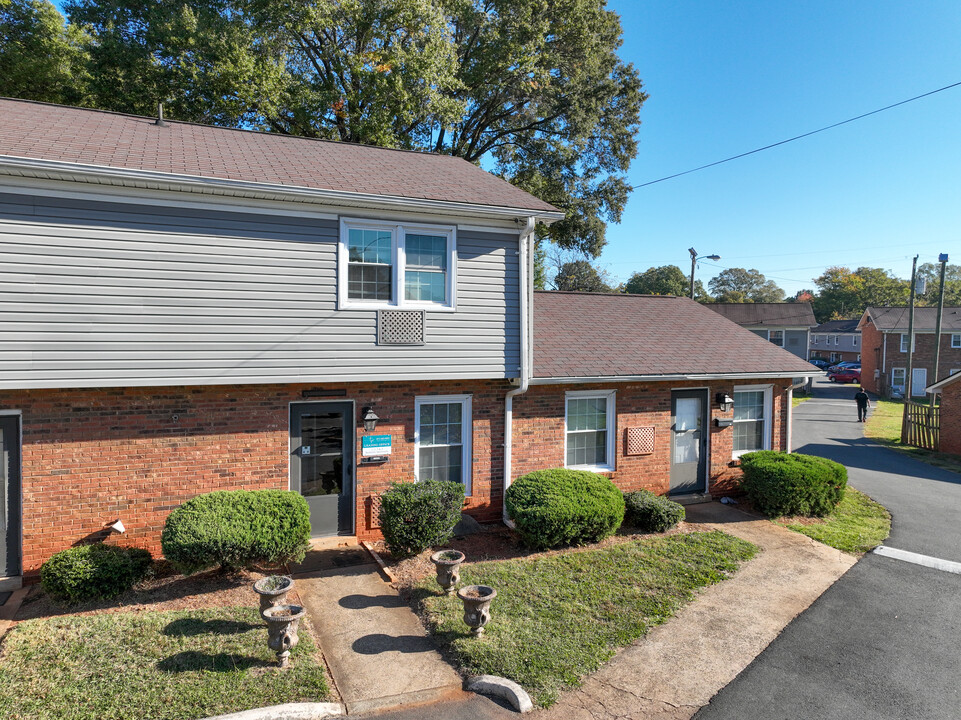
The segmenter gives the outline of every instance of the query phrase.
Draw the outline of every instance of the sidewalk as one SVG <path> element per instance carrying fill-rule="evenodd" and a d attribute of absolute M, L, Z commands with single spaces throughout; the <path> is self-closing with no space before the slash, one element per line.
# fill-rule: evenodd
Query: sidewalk
<path fill-rule="evenodd" d="M 296 589 L 308 614 L 337 689 L 350 716 L 414 704 L 464 697 L 461 677 L 439 654 L 418 618 L 381 576 L 377 564 L 371 563 L 295 573 Z M 343 550 L 346 554 L 358 551 L 370 559 L 361 547 Z M 310 566 L 311 558 L 309 553 L 303 565 Z"/>
<path fill-rule="evenodd" d="M 565 692 L 554 706 L 533 715 L 540 720 L 687 720 L 742 671 L 791 622 L 854 564 L 856 559 L 806 537 L 716 502 L 687 506 L 688 522 L 701 524 L 707 529 L 718 529 L 756 544 L 763 550 L 730 579 L 701 591 L 693 602 L 671 619 L 616 655 L 608 664 L 586 679 L 579 689 Z"/>

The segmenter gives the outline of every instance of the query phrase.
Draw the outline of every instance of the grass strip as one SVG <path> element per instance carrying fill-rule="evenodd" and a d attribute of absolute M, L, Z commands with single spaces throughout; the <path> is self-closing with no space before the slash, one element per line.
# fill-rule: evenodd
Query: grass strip
<path fill-rule="evenodd" d="M 124 720 L 135 717 L 144 720 L 199 718 L 287 702 L 328 700 L 329 694 L 324 668 L 316 661 L 312 639 L 301 629 L 299 645 L 292 651 L 289 670 L 275 668 L 275 654 L 267 648 L 267 630 L 256 609 L 236 607 L 172 612 L 122 612 L 80 616 L 70 615 L 22 622 L 13 628 L 5 640 L 0 661 L 0 703 L 5 719 Z"/>
<path fill-rule="evenodd" d="M 530 693 L 534 702 L 545 707 L 553 703 L 561 689 L 579 685 L 580 679 L 611 658 L 616 650 L 645 635 L 650 628 L 663 622 L 694 597 L 694 590 L 723 580 L 758 551 L 754 545 L 717 531 L 676 535 L 619 544 L 600 549 L 567 552 L 524 559 L 467 564 L 462 571 L 462 585 L 481 584 L 493 586 L 498 594 L 491 606 L 492 618 L 482 638 L 472 638 L 463 620 L 463 604 L 454 596 L 440 595 L 432 578 L 419 583 L 414 595 L 429 619 L 434 634 L 467 674 L 496 674 L 516 681 Z"/>
<path fill-rule="evenodd" d="M 799 522 L 784 518 L 774 520 L 778 524 L 847 553 L 854 554 L 865 553 L 880 544 L 890 534 L 891 516 L 886 509 L 858 490 L 848 487 L 843 498 L 835 510 L 823 520 Z"/>
<path fill-rule="evenodd" d="M 873 407 L 864 426 L 864 435 L 878 443 L 931 465 L 956 472 L 961 472 L 961 457 L 901 444 L 901 430 L 903 410 L 903 402 L 891 400 L 877 400 L 872 403 Z"/>

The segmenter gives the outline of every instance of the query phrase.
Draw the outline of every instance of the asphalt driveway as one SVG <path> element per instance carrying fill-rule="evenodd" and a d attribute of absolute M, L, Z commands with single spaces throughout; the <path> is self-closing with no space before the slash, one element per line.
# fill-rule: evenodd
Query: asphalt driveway
<path fill-rule="evenodd" d="M 798 618 L 756 660 L 694 717 L 701 720 L 754 718 L 765 719 L 958 719 L 961 711 L 961 576 L 869 553 Z M 872 444 L 863 438 L 861 424 L 856 421 L 855 386 L 816 382 L 814 398 L 795 408 L 794 450 L 835 459 L 849 467 L 849 483 L 886 506 L 893 514 L 892 533 L 884 545 L 947 560 L 961 561 L 961 477 Z"/>

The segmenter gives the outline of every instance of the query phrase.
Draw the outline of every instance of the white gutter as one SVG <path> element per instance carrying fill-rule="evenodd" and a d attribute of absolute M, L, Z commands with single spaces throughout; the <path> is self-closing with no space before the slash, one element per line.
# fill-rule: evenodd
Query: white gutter
<path fill-rule="evenodd" d="M 520 331 L 520 346 L 521 373 L 519 386 L 507 392 L 505 399 L 504 443 L 504 466 L 502 512 L 503 522 L 512 529 L 514 525 L 508 516 L 506 504 L 506 493 L 512 482 L 512 445 L 513 397 L 526 393 L 529 387 L 532 361 L 532 344 L 531 340 L 532 320 L 532 294 L 533 280 L 531 268 L 533 261 L 533 251 L 531 244 L 536 220 L 535 216 L 529 216 L 519 238 Z"/>
<path fill-rule="evenodd" d="M 549 377 L 531 378 L 530 385 L 584 384 L 593 383 L 628 382 L 645 382 L 725 380 L 758 379 L 790 379 L 802 377 L 826 376 L 824 371 L 790 372 L 780 371 L 781 372 L 752 373 L 683 374 L 598 376 L 578 377 L 565 377 L 553 378 Z"/>
<path fill-rule="evenodd" d="M 199 176 L 138 169 L 121 168 L 0 155 L 0 174 L 55 179 L 77 182 L 190 192 L 291 201 L 354 204 L 380 209 L 416 209 L 430 212 L 463 214 L 510 219 L 534 214 L 535 219 L 550 221 L 563 219 L 563 212 L 459 202 L 362 193 L 243 180 Z"/>

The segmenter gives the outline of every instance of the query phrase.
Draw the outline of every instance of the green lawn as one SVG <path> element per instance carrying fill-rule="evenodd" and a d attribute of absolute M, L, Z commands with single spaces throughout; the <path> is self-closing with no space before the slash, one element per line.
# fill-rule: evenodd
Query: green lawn
<path fill-rule="evenodd" d="M 841 502 L 835 510 L 822 521 L 810 523 L 793 523 L 782 520 L 775 520 L 776 523 L 847 553 L 856 554 L 867 552 L 880 544 L 890 533 L 891 517 L 885 508 L 872 500 L 866 495 L 848 486 Z"/>
<path fill-rule="evenodd" d="M 493 586 L 498 594 L 491 605 L 492 619 L 481 638 L 472 637 L 463 621 L 463 605 L 457 597 L 440 594 L 433 578 L 425 580 L 415 589 L 415 597 L 427 614 L 437 638 L 468 674 L 491 674 L 506 677 L 520 683 L 540 706 L 553 704 L 560 689 L 579 685 L 580 679 L 611 658 L 617 649 L 646 634 L 648 629 L 663 622 L 694 597 L 694 590 L 723 580 L 757 552 L 756 546 L 720 532 L 684 534 L 624 543 L 600 549 L 568 552 L 525 559 L 467 564 L 462 570 L 462 585 L 483 584 Z"/>
<path fill-rule="evenodd" d="M 900 440 L 903 409 L 902 401 L 884 400 L 872 401 L 873 408 L 869 413 L 868 419 L 864 426 L 864 436 L 879 443 L 929 464 L 957 472 L 961 472 L 961 457 L 936 452 L 902 444 Z"/>
<path fill-rule="evenodd" d="M 222 608 L 202 610 L 165 612 L 125 612 L 64 616 L 22 622 L 12 629 L 4 641 L 0 665 L 0 702 L 4 718 L 19 719 L 119 720 L 192 719 L 287 702 L 328 700 L 329 692 L 323 666 L 318 664 L 310 637 L 302 629 L 299 644 L 292 653 L 289 670 L 275 669 L 275 655 L 266 647 L 267 629 L 254 608 Z"/>

